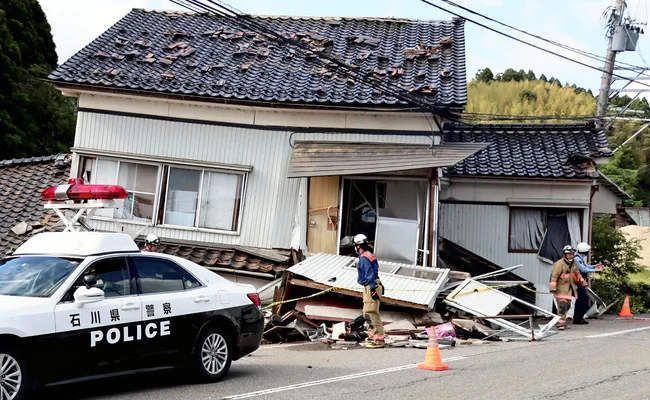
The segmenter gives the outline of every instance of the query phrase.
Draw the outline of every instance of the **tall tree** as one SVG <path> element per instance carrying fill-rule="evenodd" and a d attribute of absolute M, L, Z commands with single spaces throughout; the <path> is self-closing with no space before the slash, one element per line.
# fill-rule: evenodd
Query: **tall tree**
<path fill-rule="evenodd" d="M 485 69 L 481 69 L 475 74 L 475 79 L 482 82 L 486 82 L 486 83 L 491 81 L 494 80 L 494 75 L 490 68 L 483 68 Z"/>
<path fill-rule="evenodd" d="M 0 0 L 0 126 L 2 130 L 0 137 L 0 159 L 50 154 L 68 151 L 74 137 L 76 113 L 74 100 L 64 97 L 50 84 L 42 81 L 57 65 L 58 61 L 50 26 L 42 9 L 37 0 Z"/>

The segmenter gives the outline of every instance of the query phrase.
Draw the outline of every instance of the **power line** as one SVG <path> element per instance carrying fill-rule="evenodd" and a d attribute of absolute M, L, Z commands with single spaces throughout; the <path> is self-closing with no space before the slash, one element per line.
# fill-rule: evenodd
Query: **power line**
<path fill-rule="evenodd" d="M 508 121 L 512 122 L 523 121 L 576 121 L 585 122 L 593 119 L 593 116 L 548 115 L 519 115 L 499 114 L 473 113 L 465 112 L 459 117 L 454 115 L 453 119 L 457 122 L 470 120 L 477 121 Z M 197 0 L 197 5 L 187 3 L 193 0 L 169 0 L 174 3 L 182 6 L 191 11 L 199 13 L 206 11 L 198 8 L 200 3 Z M 241 17 L 237 18 L 220 14 L 216 14 L 235 22 L 236 25 L 242 25 Z M 378 88 L 374 80 L 370 86 L 374 88 Z M 346 77 L 337 76 L 337 79 L 346 79 Z M 269 59 L 267 62 L 277 63 L 273 60 Z M 420 104 L 415 104 L 419 108 L 423 108 Z M 278 35 L 274 33 L 276 38 Z M 384 90 L 383 87 L 379 90 Z M 301 68 L 296 70 L 303 70 Z"/>
<path fill-rule="evenodd" d="M 483 127 L 463 121 L 456 115 L 429 103 L 426 99 L 422 100 L 408 92 L 408 96 L 404 96 L 400 93 L 405 90 L 389 82 L 378 81 L 384 85 L 378 86 L 376 81 L 365 77 L 350 66 L 321 52 L 312 52 L 312 49 L 302 43 L 291 39 L 287 39 L 256 21 L 249 15 L 234 11 L 221 3 L 219 5 L 212 0 L 206 0 L 210 3 L 226 11 L 225 12 L 205 4 L 200 0 L 169 0 L 176 4 L 188 2 L 201 9 L 210 13 L 214 13 L 232 21 L 237 25 L 242 26 L 257 33 L 262 34 L 269 39 L 283 46 L 291 44 L 310 53 L 304 54 L 313 54 L 322 63 L 329 68 L 332 64 L 340 66 L 352 79 L 362 79 L 362 81 L 372 87 L 380 87 L 384 90 L 394 94 L 397 87 L 397 95 L 394 96 L 428 111 L 434 110 L 439 117 L 452 116 L 446 118 L 451 121 L 483 133 L 488 133 Z M 556 149 L 551 148 L 542 145 L 541 147 L 551 152 L 561 155 Z M 441 134 L 443 130 L 441 124 L 435 117 L 434 120 Z M 241 20 L 249 20 L 249 25 L 242 24 Z M 494 132 L 490 133 L 501 136 L 505 135 L 504 133 Z M 250 28 L 251 25 L 258 29 Z M 329 63 L 324 63 L 325 59 Z"/>
<path fill-rule="evenodd" d="M 606 57 L 602 56 L 569 46 L 543 37 L 518 28 L 480 13 L 458 4 L 450 0 L 440 0 L 446 3 L 460 9 L 483 18 L 492 22 L 540 40 L 579 54 L 598 61 L 605 61 Z M 622 69 L 636 72 L 640 69 L 648 69 L 643 67 L 623 62 L 617 62 L 616 65 L 626 65 L 632 68 L 620 68 Z M 650 76 L 647 73 L 643 75 Z"/>
<path fill-rule="evenodd" d="M 451 118 L 446 118 L 475 129 L 481 129 L 470 123 L 461 120 L 508 121 L 540 121 L 544 120 L 561 121 L 578 121 L 585 122 L 593 120 L 593 116 L 571 116 L 549 115 L 518 115 L 496 114 L 468 113 L 464 113 L 459 117 L 453 114 Z M 208 11 L 232 21 L 236 24 L 259 33 L 263 32 L 265 36 L 276 41 L 282 37 L 261 24 L 254 21 L 248 24 L 241 24 L 244 18 L 249 19 L 249 15 L 241 15 L 221 4 L 219 6 L 234 15 L 229 15 L 212 7 L 206 5 L 197 0 L 169 0 L 195 12 Z M 386 91 L 388 85 L 389 92 L 399 98 L 404 99 L 400 94 L 393 91 L 395 85 L 389 82 L 382 85 L 378 86 L 376 81 L 365 82 L 371 87 Z M 428 111 L 432 108 L 436 111 L 437 107 L 428 103 L 427 99 L 414 103 L 409 97 L 404 100 Z M 319 53 L 317 55 L 319 60 L 322 58 L 328 59 L 327 55 Z M 282 40 L 283 44 L 288 44 L 285 42 L 296 42 L 291 40 Z M 396 88 L 403 90 L 400 86 Z M 311 50 L 308 46 L 307 51 Z M 214 4 L 213 0 L 209 2 Z"/>
<path fill-rule="evenodd" d="M 388 82 L 375 80 L 361 71 L 361 70 L 319 51 L 314 52 L 315 48 L 296 40 L 286 38 L 253 19 L 249 15 L 238 13 L 224 5 L 211 0 L 207 0 L 212 6 L 198 0 L 169 0 L 193 11 L 198 9 L 216 14 L 238 25 L 261 34 L 273 41 L 284 46 L 290 46 L 315 55 L 317 60 L 326 68 L 331 70 L 333 66 L 337 66 L 336 74 L 343 75 L 353 80 L 359 81 L 373 88 L 380 90 L 384 93 L 450 120 L 457 121 L 459 116 L 430 102 L 426 99 L 401 87 Z M 435 124 L 439 125 L 437 119 Z"/>
<path fill-rule="evenodd" d="M 606 73 L 603 69 L 585 63 L 544 48 L 518 38 L 490 27 L 474 20 L 470 19 L 452 11 L 426 0 L 420 0 L 420 1 L 440 10 L 456 16 L 483 28 L 508 38 L 542 51 L 556 56 L 566 60 L 591 69 L 604 73 Z M 635 82 L 643 86 L 650 87 L 650 85 L 642 82 L 634 81 L 633 79 L 612 73 L 611 75 L 625 81 Z"/>

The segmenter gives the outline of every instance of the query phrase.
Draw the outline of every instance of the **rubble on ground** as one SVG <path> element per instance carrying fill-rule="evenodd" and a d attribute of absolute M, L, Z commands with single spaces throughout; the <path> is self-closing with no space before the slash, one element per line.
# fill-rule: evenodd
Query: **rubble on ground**
<path fill-rule="evenodd" d="M 538 308 L 501 290 L 521 285 L 522 281 L 495 280 L 495 278 L 511 273 L 517 266 L 472 277 L 467 273 L 441 268 L 424 267 L 380 261 L 380 279 L 386 288 L 382 301 L 380 315 L 384 324 L 385 342 L 388 347 L 427 348 L 429 336 L 435 334 L 441 349 L 464 345 L 478 345 L 501 340 L 539 340 L 556 333 L 552 330 L 559 317 Z M 264 331 L 264 342 L 279 343 L 305 340 L 324 343 L 335 349 L 346 349 L 363 345 L 368 337 L 369 322 L 362 314 L 362 288 L 356 282 L 355 258 L 326 254 L 316 254 L 288 269 L 280 282 L 273 282 L 272 303 L 267 293 L 268 303 L 265 308 L 266 325 Z M 545 315 L 549 322 L 534 324 L 534 313 Z M 520 310 L 528 310 L 530 314 L 522 314 Z"/>

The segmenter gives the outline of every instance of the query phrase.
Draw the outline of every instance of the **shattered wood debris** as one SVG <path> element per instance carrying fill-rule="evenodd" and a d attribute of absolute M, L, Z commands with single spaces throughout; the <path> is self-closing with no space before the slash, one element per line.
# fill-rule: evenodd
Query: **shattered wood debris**
<path fill-rule="evenodd" d="M 552 334 L 558 317 L 501 291 L 528 282 L 524 281 L 494 280 L 521 266 L 505 268 L 473 277 L 467 272 L 380 261 L 380 278 L 385 288 L 380 314 L 384 327 L 387 345 L 394 347 L 426 348 L 429 335 L 434 331 L 442 349 L 460 344 L 480 344 L 487 340 L 512 340 L 513 336 L 531 340 L 540 340 Z M 285 271 L 283 277 L 260 289 L 266 309 L 266 325 L 264 336 L 265 342 L 310 341 L 327 343 L 335 348 L 350 348 L 363 343 L 368 335 L 369 323 L 362 314 L 362 288 L 357 283 L 356 258 L 319 253 L 311 256 Z M 550 322 L 535 329 L 532 315 L 515 314 L 523 308 L 536 311 L 550 318 Z"/>

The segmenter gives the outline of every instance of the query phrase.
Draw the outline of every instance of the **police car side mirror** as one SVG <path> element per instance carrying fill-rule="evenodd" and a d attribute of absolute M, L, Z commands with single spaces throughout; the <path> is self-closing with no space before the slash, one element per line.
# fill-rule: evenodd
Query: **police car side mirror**
<path fill-rule="evenodd" d="M 94 287 L 86 288 L 88 287 L 79 287 L 74 294 L 75 303 L 81 304 L 85 304 L 99 302 L 105 299 L 105 295 L 104 291 L 98 288 Z"/>
<path fill-rule="evenodd" d="M 87 289 L 95 286 L 97 282 L 96 276 L 92 275 L 85 275 L 83 278 L 83 282 Z"/>

